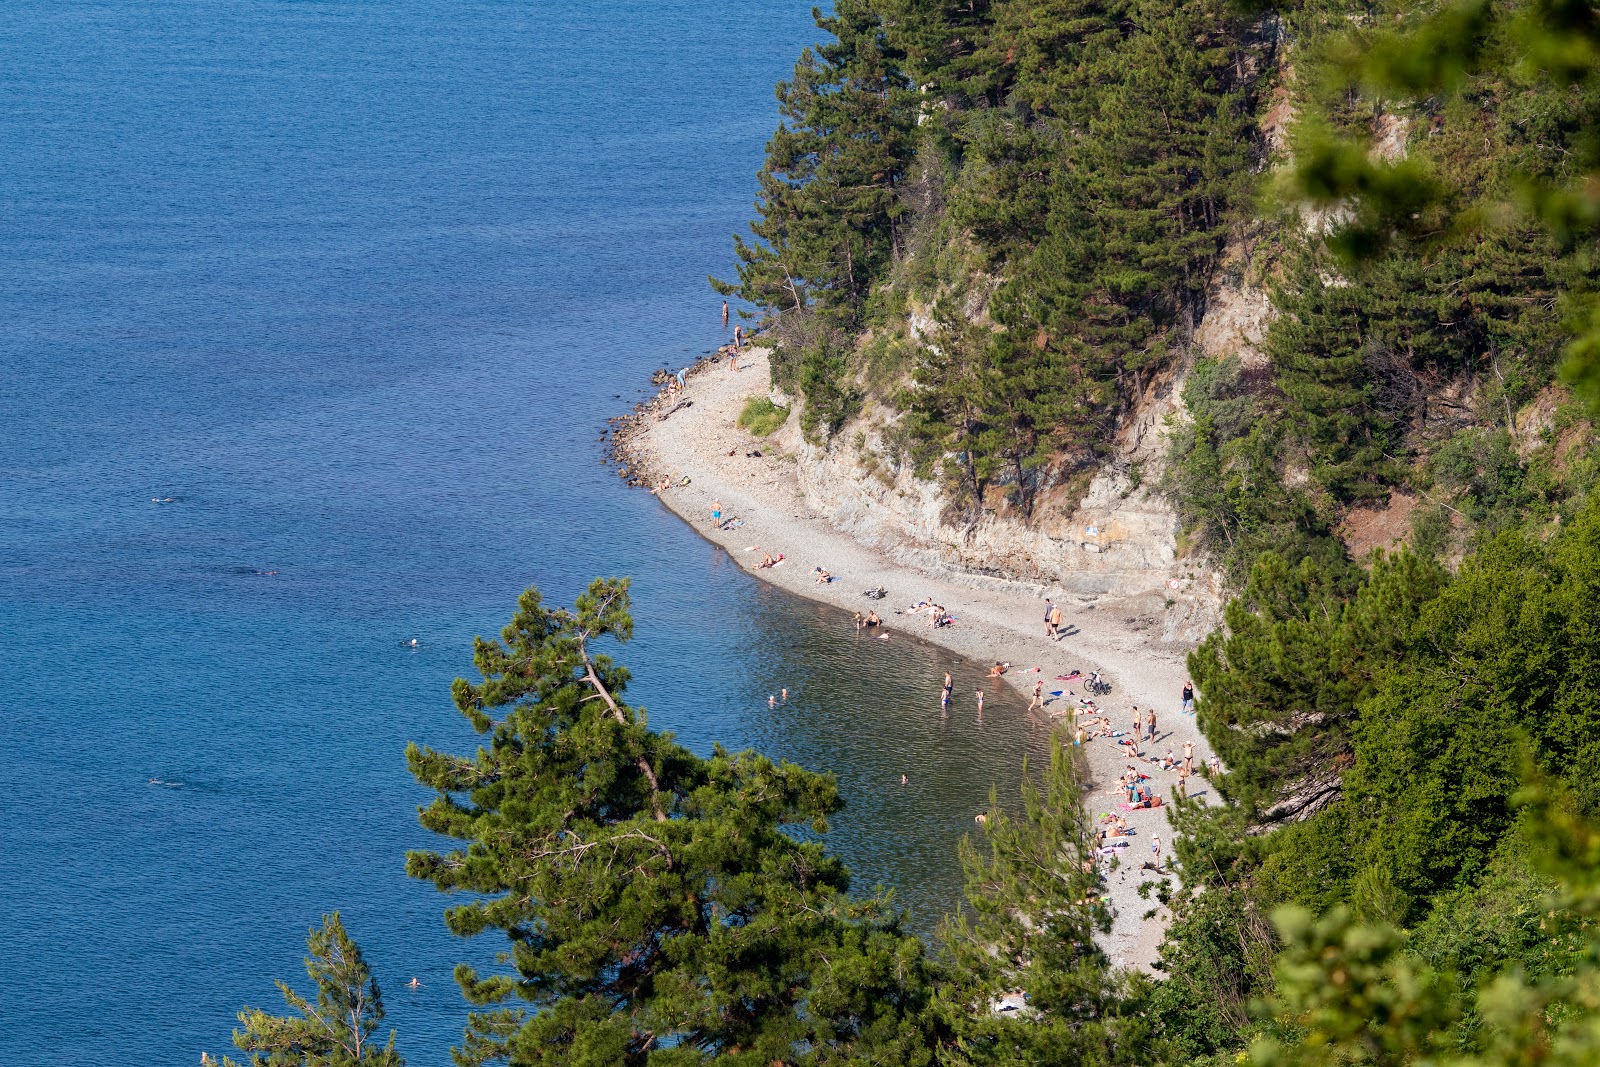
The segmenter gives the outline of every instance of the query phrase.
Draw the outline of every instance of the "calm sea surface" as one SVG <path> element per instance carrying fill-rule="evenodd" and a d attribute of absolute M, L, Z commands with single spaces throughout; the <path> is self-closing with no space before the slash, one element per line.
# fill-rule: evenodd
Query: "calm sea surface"
<path fill-rule="evenodd" d="M 629 696 L 698 751 L 719 740 L 837 771 L 849 808 L 829 836 L 865 885 L 888 884 L 927 929 L 958 896 L 955 844 L 994 786 L 1013 796 L 1023 755 L 1042 741 L 1014 699 L 997 699 L 980 727 L 964 702 L 941 721 L 935 692 L 948 655 L 907 642 L 859 643 L 840 614 L 766 589 L 599 463 L 597 435 L 654 366 L 683 363 L 722 339 L 705 274 L 731 271 L 728 236 L 747 217 L 762 145 L 776 119 L 771 87 L 814 33 L 805 0 L 705 2 L 385 0 L 8 0 L 0 27 L 0 924 L 0 1064 L 196 1064 L 201 1050 L 224 1051 L 238 1006 L 277 1007 L 273 977 L 301 983 L 304 928 L 337 907 L 379 971 L 402 1051 L 416 1064 L 445 1064 L 466 1010 L 448 975 L 458 960 L 490 966 L 498 943 L 449 938 L 438 893 L 403 877 L 403 850 L 428 845 L 401 752 L 408 739 L 467 752 L 475 740 L 448 702 L 449 679 L 470 670 L 470 638 L 497 632 L 527 583 L 564 602 L 596 574 L 634 575 L 639 638 L 618 653 L 636 674 Z M 792 699 L 769 711 L 765 696 L 783 685 Z"/>

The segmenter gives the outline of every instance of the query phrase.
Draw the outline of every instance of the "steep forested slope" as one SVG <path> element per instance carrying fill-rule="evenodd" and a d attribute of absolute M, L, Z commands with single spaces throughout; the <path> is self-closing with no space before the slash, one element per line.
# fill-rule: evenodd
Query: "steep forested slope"
<path fill-rule="evenodd" d="M 737 291 L 772 328 L 776 384 L 804 396 L 807 433 L 823 444 L 865 408 L 890 412 L 882 439 L 956 508 L 1030 522 L 1043 493 L 1070 491 L 1113 452 L 1154 380 L 1179 391 L 1162 487 L 1180 519 L 1179 551 L 1217 566 L 1233 595 L 1223 626 L 1191 656 L 1204 729 L 1228 764 L 1225 810 L 1189 811 L 1166 982 L 1148 989 L 1154 1055 L 1176 1062 L 1226 1056 L 1256 1028 L 1248 1005 L 1261 994 L 1308 995 L 1272 972 L 1287 930 L 1305 968 L 1348 951 L 1349 915 L 1398 929 L 1367 974 L 1376 989 L 1410 966 L 1459 982 L 1437 1005 L 1462 1049 L 1487 1039 L 1470 1000 L 1473 982 L 1514 966 L 1557 976 L 1579 966 L 1571 914 L 1537 913 L 1553 871 L 1572 878 L 1573 866 L 1535 860 L 1541 829 L 1600 815 L 1595 787 L 1600 513 L 1589 501 L 1598 459 L 1588 399 L 1596 379 L 1595 302 L 1600 21 L 1591 3 L 1542 0 L 1213 2 L 1209 0 L 850 0 L 820 24 L 839 40 L 801 61 L 768 162 L 753 243 L 741 243 Z M 1260 295 L 1259 337 L 1208 316 L 1240 293 Z M 1303 905 L 1335 925 L 1274 927 L 1266 915 L 1277 904 Z M 1534 817 L 1516 798 L 1526 782 L 1551 783 L 1544 805 Z M 1206 330 L 1233 332 L 1232 344 L 1200 346 Z"/>

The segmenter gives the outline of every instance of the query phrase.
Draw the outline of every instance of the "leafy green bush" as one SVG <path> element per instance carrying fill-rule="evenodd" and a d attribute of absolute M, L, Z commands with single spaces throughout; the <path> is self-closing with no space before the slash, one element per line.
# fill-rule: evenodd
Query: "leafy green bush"
<path fill-rule="evenodd" d="M 770 398 L 763 396 L 749 398 L 737 419 L 737 425 L 758 437 L 765 437 L 774 432 L 786 422 L 789 414 L 789 408 L 775 404 Z"/>

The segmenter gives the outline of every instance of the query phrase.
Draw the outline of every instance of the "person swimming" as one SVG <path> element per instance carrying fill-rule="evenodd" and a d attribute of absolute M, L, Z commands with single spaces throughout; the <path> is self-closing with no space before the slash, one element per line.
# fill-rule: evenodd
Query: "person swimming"
<path fill-rule="evenodd" d="M 414 976 L 410 981 L 406 983 L 406 987 L 413 990 L 423 988 L 423 985 L 418 978 Z"/>

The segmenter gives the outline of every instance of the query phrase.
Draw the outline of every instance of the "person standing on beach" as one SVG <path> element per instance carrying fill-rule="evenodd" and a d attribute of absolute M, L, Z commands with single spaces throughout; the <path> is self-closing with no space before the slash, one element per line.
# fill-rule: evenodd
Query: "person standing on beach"
<path fill-rule="evenodd" d="M 1193 761 L 1194 745 L 1192 741 L 1185 741 L 1182 746 L 1183 754 L 1183 763 L 1185 774 L 1193 774 Z"/>
<path fill-rule="evenodd" d="M 1132 737 L 1134 742 L 1138 742 L 1142 736 L 1143 717 L 1141 712 L 1137 705 L 1134 705 L 1132 709 Z"/>
<path fill-rule="evenodd" d="M 951 673 L 947 671 L 944 675 L 940 704 L 941 711 L 947 710 L 952 696 L 953 688 L 953 681 Z"/>
<path fill-rule="evenodd" d="M 1058 641 L 1063 635 L 1062 631 L 1063 613 L 1059 605 L 1052 605 L 1049 614 L 1049 635 Z"/>
<path fill-rule="evenodd" d="M 1045 598 L 1044 624 L 1046 637 L 1054 639 L 1055 635 L 1055 627 L 1052 620 L 1053 609 L 1053 605 L 1050 598 Z"/>
<path fill-rule="evenodd" d="M 1161 840 L 1159 835 L 1153 835 L 1151 848 L 1155 863 L 1159 868 L 1161 853 Z"/>
<path fill-rule="evenodd" d="M 1155 709 L 1153 707 L 1146 710 L 1146 723 L 1148 727 L 1149 738 L 1152 743 L 1156 740 L 1156 734 L 1157 730 Z"/>
<path fill-rule="evenodd" d="M 1036 707 L 1042 710 L 1045 705 L 1042 694 L 1044 683 L 1042 679 L 1035 681 L 1032 693 L 1032 698 L 1028 707 L 1029 712 Z"/>
<path fill-rule="evenodd" d="M 714 500 L 711 506 L 711 518 L 713 527 L 720 529 L 722 522 L 722 505 L 720 500 Z"/>
<path fill-rule="evenodd" d="M 1194 692 L 1192 680 L 1186 680 L 1182 690 L 1182 711 L 1186 714 L 1194 714 Z"/>
<path fill-rule="evenodd" d="M 742 351 L 743 343 L 743 333 L 742 326 L 736 324 L 733 333 L 733 340 L 735 352 L 737 353 Z"/>

